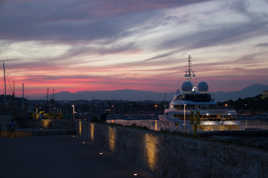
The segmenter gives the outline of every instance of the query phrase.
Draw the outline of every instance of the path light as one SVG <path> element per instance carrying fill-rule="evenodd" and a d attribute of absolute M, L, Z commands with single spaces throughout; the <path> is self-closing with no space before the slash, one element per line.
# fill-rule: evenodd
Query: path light
<path fill-rule="evenodd" d="M 138 176 L 140 174 L 136 173 L 133 173 L 133 176 Z"/>

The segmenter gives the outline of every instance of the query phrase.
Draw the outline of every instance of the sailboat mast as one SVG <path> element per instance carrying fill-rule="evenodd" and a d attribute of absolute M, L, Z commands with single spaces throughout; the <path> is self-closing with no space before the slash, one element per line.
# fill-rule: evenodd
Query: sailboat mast
<path fill-rule="evenodd" d="M 3 78 L 4 76 L 4 96 L 6 96 L 6 75 L 5 62 L 3 62 L 3 73 L 4 71 L 3 76 L 4 74 Z"/>
<path fill-rule="evenodd" d="M 55 89 L 53 87 L 52 92 L 52 99 L 55 100 Z"/>
<path fill-rule="evenodd" d="M 48 103 L 49 100 L 49 88 L 47 88 L 47 92 L 46 97 Z"/>
<path fill-rule="evenodd" d="M 16 91 L 15 85 L 15 81 L 13 81 L 13 89 L 12 94 L 15 98 L 15 91 L 16 93 L 15 89 Z"/>
<path fill-rule="evenodd" d="M 24 111 L 24 83 L 22 83 L 22 108 Z"/>
<path fill-rule="evenodd" d="M 22 97 L 24 101 L 24 83 L 22 83 Z"/>

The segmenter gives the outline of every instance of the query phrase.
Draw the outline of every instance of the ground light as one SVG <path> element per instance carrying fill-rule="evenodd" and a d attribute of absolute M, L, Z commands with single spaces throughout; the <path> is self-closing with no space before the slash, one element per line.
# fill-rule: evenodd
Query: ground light
<path fill-rule="evenodd" d="M 134 175 L 135 177 L 139 175 L 138 173 L 133 173 L 133 177 Z"/>

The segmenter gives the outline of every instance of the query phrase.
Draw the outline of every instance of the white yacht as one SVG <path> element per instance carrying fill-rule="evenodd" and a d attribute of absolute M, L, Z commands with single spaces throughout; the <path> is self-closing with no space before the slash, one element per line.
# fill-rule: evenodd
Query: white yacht
<path fill-rule="evenodd" d="M 177 124 L 187 126 L 191 126 L 191 117 L 195 112 L 199 114 L 199 126 L 225 125 L 230 126 L 235 125 L 239 125 L 239 121 L 236 121 L 237 116 L 237 112 L 233 109 L 226 107 L 220 108 L 218 107 L 209 90 L 208 84 L 204 81 L 199 82 L 194 82 L 196 77 L 191 67 L 191 57 L 189 54 L 188 61 L 188 66 L 184 76 L 185 80 L 181 87 L 181 91 L 177 90 L 176 94 L 171 101 L 168 109 L 165 109 L 164 114 L 159 116 L 159 120 L 171 122 L 175 122 Z"/>

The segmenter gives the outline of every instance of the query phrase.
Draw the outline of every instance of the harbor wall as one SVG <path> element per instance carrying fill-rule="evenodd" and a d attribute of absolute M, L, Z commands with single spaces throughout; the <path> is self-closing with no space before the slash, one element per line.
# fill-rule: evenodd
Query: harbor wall
<path fill-rule="evenodd" d="M 54 129 L 72 129 L 73 125 L 72 124 L 72 120 L 56 120 L 50 119 L 36 120 L 26 119 L 16 120 L 17 126 L 19 128 L 37 128 Z"/>
<path fill-rule="evenodd" d="M 131 162 L 135 164 L 137 169 L 141 169 L 147 171 L 155 177 L 174 178 L 219 178 L 217 177 L 226 178 L 264 178 L 268 177 L 268 154 L 266 151 L 230 144 L 219 142 L 209 141 L 201 139 L 171 134 L 167 133 L 155 132 L 143 129 L 109 125 L 108 124 L 90 123 L 84 124 L 80 123 L 78 126 L 78 134 L 80 138 L 88 141 L 89 143 L 99 147 L 101 151 L 105 152 L 106 151 L 117 155 L 118 160 L 126 163 Z"/>

